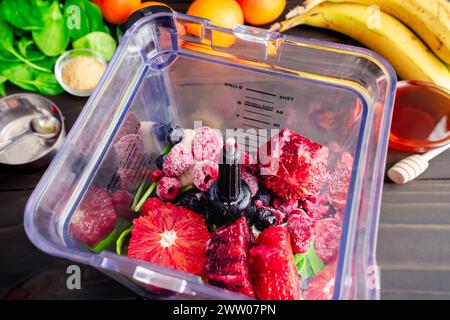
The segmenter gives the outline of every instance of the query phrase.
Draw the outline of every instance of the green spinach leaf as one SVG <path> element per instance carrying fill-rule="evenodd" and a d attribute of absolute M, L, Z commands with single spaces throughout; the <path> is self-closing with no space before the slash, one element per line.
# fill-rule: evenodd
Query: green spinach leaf
<path fill-rule="evenodd" d="M 65 51 L 69 43 L 70 37 L 70 32 L 66 25 L 66 20 L 61 11 L 60 6 L 58 1 L 53 1 L 49 7 L 39 7 L 44 19 L 44 26 L 40 29 L 32 31 L 32 37 L 39 49 L 48 56 L 55 56 L 59 55 Z"/>
<path fill-rule="evenodd" d="M 101 55 L 108 62 L 112 57 L 116 48 L 116 42 L 112 36 L 104 32 L 92 32 L 73 42 L 72 45 L 75 48 L 86 48 L 95 51 Z"/>
<path fill-rule="evenodd" d="M 64 92 L 63 88 L 60 86 L 55 77 L 54 74 L 40 71 L 34 69 L 25 64 L 18 64 L 5 69 L 2 71 L 2 75 L 14 84 L 25 90 L 30 91 L 37 91 L 43 94 L 51 95 L 55 95 Z"/>
<path fill-rule="evenodd" d="M 33 69 L 28 66 L 24 64 L 19 64 L 3 70 L 2 75 L 6 77 L 10 82 L 23 89 L 29 91 L 37 91 L 33 84 L 28 83 L 33 79 Z"/>
<path fill-rule="evenodd" d="M 100 8 L 95 4 L 90 1 L 86 0 L 66 0 L 64 6 L 64 13 L 67 21 L 67 25 L 70 30 L 70 35 L 73 40 L 77 40 L 87 34 L 96 31 L 104 31 L 105 27 L 103 20 L 102 14 Z"/>
<path fill-rule="evenodd" d="M 40 93 L 48 95 L 56 95 L 64 92 L 64 89 L 60 86 L 55 77 L 54 74 L 37 71 L 34 71 L 35 76 L 33 80 L 29 81 L 28 83 L 33 85 Z"/>
<path fill-rule="evenodd" d="M 1 75 L 0 76 L 0 93 L 2 96 L 6 96 L 5 85 L 6 81 L 8 80 L 5 76 Z"/>
<path fill-rule="evenodd" d="M 24 30 L 35 30 L 40 29 L 44 26 L 44 22 L 41 15 L 39 10 L 37 10 L 32 1 L 26 0 L 2 0 L 0 3 L 0 14 L 3 19 L 15 27 Z"/>
<path fill-rule="evenodd" d="M 7 23 L 0 19 L 0 51 L 6 52 L 13 56 L 18 60 L 26 64 L 31 67 L 41 71 L 47 72 L 51 72 L 51 70 L 39 66 L 30 61 L 22 56 L 14 47 L 13 42 L 14 36 L 12 30 Z"/>
<path fill-rule="evenodd" d="M 294 255 L 294 260 L 297 267 L 297 271 L 302 279 L 306 279 L 310 278 L 320 271 L 325 267 L 325 264 L 317 255 L 314 244 L 311 245 L 307 252 L 303 254 L 298 254 Z"/>
<path fill-rule="evenodd" d="M 18 51 L 23 57 L 28 58 L 28 54 L 27 52 L 28 48 L 34 44 L 33 40 L 29 38 L 25 37 L 21 37 L 17 42 Z"/>

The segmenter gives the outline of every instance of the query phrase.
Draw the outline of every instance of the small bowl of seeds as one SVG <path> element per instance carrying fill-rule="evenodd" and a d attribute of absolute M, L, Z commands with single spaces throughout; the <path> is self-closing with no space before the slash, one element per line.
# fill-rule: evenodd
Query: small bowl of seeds
<path fill-rule="evenodd" d="M 62 54 L 57 60 L 55 66 L 55 75 L 57 80 L 64 90 L 73 95 L 84 97 L 90 96 L 98 84 L 106 69 L 107 64 L 101 55 L 92 50 L 86 49 L 73 49 Z"/>

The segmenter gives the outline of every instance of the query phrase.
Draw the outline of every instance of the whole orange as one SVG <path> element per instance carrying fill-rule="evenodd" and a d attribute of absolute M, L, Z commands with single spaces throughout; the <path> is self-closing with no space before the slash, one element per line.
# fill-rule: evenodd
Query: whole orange
<path fill-rule="evenodd" d="M 243 10 L 245 21 L 250 24 L 255 25 L 261 25 L 270 23 L 277 19 L 281 15 L 285 8 L 286 4 L 286 0 L 237 0 Z"/>
<path fill-rule="evenodd" d="M 211 21 L 213 25 L 226 28 L 233 28 L 235 25 L 244 23 L 244 18 L 242 10 L 238 3 L 234 0 L 195 0 L 190 6 L 187 12 L 187 14 L 207 19 Z M 217 46 L 230 47 L 234 42 L 236 38 L 232 35 L 217 31 L 213 31 L 212 36 L 212 44 Z M 187 24 L 187 31 L 196 36 L 200 36 L 200 25 Z"/>
<path fill-rule="evenodd" d="M 163 6 L 168 8 L 172 10 L 173 12 L 173 10 L 170 6 L 166 4 L 161 2 L 151 1 L 145 1 L 141 3 L 136 7 L 134 8 L 133 12 L 134 12 L 140 9 L 151 6 Z"/>

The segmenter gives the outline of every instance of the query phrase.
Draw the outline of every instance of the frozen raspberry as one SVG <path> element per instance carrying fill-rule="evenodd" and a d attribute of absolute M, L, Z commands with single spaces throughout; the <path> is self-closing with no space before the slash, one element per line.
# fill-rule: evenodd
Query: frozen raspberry
<path fill-rule="evenodd" d="M 171 177 L 175 177 L 179 176 L 185 172 L 189 168 L 193 162 L 192 154 L 185 146 L 181 144 L 176 144 L 171 150 L 168 154 L 166 159 L 163 165 L 163 171 L 166 176 Z"/>
<path fill-rule="evenodd" d="M 329 173 L 329 177 L 327 185 L 328 195 L 330 203 L 338 210 L 344 210 L 347 198 L 347 195 L 351 177 L 353 164 L 353 156 L 345 151 L 341 158 L 338 162 L 335 168 Z"/>
<path fill-rule="evenodd" d="M 299 205 L 298 201 L 293 200 L 285 202 L 278 207 L 278 210 L 282 211 L 286 216 L 292 215 L 290 214 L 293 213 L 294 210 L 298 209 Z"/>
<path fill-rule="evenodd" d="M 113 205 L 118 217 L 126 218 L 130 218 L 133 214 L 132 210 L 130 208 L 133 198 L 133 196 L 128 192 L 124 190 L 116 190 L 111 196 L 111 198 Z"/>
<path fill-rule="evenodd" d="M 315 221 L 307 215 L 304 211 L 300 210 L 294 210 L 292 214 L 289 217 L 287 223 L 287 229 L 290 235 L 292 244 L 293 252 L 301 254 L 307 252 L 310 246 L 314 240 L 314 229 Z"/>
<path fill-rule="evenodd" d="M 252 197 L 255 196 L 258 191 L 258 181 L 256 177 L 244 170 L 242 170 L 241 175 L 242 180 L 246 182 L 249 187 L 251 194 Z"/>
<path fill-rule="evenodd" d="M 336 256 L 338 252 L 340 239 L 341 235 L 341 229 L 338 225 L 337 221 L 332 218 L 327 218 L 316 222 L 315 231 L 316 238 L 315 247 L 318 256 L 326 263 L 331 262 Z"/>
<path fill-rule="evenodd" d="M 213 161 L 206 160 L 197 163 L 194 165 L 193 174 L 192 173 L 193 179 L 193 183 L 199 190 L 204 191 L 208 190 L 211 186 L 218 178 L 218 164 Z"/>
<path fill-rule="evenodd" d="M 159 180 L 163 175 L 163 174 L 162 170 L 155 170 L 150 173 L 150 174 L 152 181 L 155 182 Z"/>
<path fill-rule="evenodd" d="M 322 219 L 326 216 L 334 212 L 335 211 L 331 210 L 327 199 L 324 195 L 318 194 L 320 195 L 313 196 L 311 197 L 307 200 L 302 201 L 302 205 L 303 209 L 307 212 L 308 215 L 316 220 Z"/>
<path fill-rule="evenodd" d="M 157 187 L 157 194 L 162 200 L 167 201 L 174 199 L 180 192 L 181 190 L 181 184 L 178 180 L 177 178 L 171 177 L 162 177 L 159 181 Z"/>
<path fill-rule="evenodd" d="M 215 160 L 220 153 L 222 149 L 223 145 L 223 140 L 220 134 L 214 130 L 208 127 L 202 127 L 196 130 L 194 138 L 192 142 L 192 152 L 195 160 L 201 161 L 204 160 Z"/>
<path fill-rule="evenodd" d="M 261 145 L 258 152 L 260 163 L 260 170 L 266 186 L 270 190 L 283 199 L 292 200 L 302 200 L 318 193 L 327 174 L 327 167 L 328 149 L 320 144 L 308 139 L 293 131 L 286 128 L 265 144 Z"/>

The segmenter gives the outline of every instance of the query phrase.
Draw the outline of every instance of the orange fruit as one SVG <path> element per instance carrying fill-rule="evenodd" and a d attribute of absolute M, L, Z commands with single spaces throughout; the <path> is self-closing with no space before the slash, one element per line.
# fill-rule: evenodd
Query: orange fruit
<path fill-rule="evenodd" d="M 281 15 L 285 8 L 286 4 L 286 0 L 237 0 L 243 10 L 245 21 L 246 22 L 253 25 L 261 25 L 270 23 L 277 19 Z"/>
<path fill-rule="evenodd" d="M 147 1 L 139 4 L 133 11 L 134 12 L 140 9 L 151 6 L 162 6 L 167 7 L 173 11 L 173 10 L 170 6 L 166 4 L 161 2 L 151 1 Z"/>
<path fill-rule="evenodd" d="M 235 0 L 197 0 L 192 3 L 188 9 L 187 14 L 210 20 L 213 25 L 225 28 L 233 28 L 235 25 L 244 23 L 244 16 L 241 8 Z M 216 46 L 229 47 L 235 42 L 235 36 L 218 31 L 213 31 L 212 36 L 212 44 Z M 199 37 L 201 32 L 200 25 L 187 24 L 187 30 L 189 33 Z"/>

